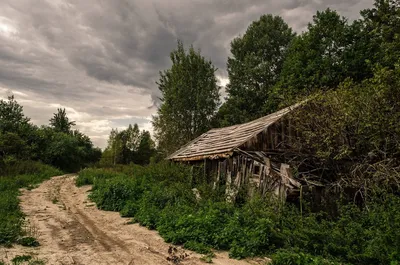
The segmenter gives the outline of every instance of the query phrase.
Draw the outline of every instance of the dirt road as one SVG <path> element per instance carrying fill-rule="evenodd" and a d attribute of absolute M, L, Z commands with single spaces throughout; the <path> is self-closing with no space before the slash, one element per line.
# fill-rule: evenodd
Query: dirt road
<path fill-rule="evenodd" d="M 90 187 L 76 187 L 74 183 L 74 176 L 68 175 L 51 178 L 32 191 L 24 190 L 21 197 L 21 206 L 29 221 L 28 229 L 39 241 L 42 246 L 35 248 L 26 248 L 19 246 L 9 249 L 0 248 L 0 259 L 10 259 L 16 255 L 29 254 L 44 260 L 48 264 L 58 264 L 62 265 L 73 264 L 110 264 L 143 265 L 173 264 L 167 260 L 170 245 L 164 242 L 157 232 L 149 230 L 136 224 L 127 224 L 130 219 L 120 217 L 118 213 L 101 211 L 87 198 Z M 260 264 L 264 262 L 255 260 L 247 261 L 240 261 L 229 259 L 227 253 L 217 253 L 212 263 L 219 265 L 227 265 Z M 200 260 L 201 255 L 178 248 L 177 255 L 187 253 L 188 255 L 180 264 L 206 264 Z"/>

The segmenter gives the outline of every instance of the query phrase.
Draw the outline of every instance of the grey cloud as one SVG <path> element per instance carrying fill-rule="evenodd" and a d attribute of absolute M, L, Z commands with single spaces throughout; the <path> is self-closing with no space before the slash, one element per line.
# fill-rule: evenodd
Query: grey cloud
<path fill-rule="evenodd" d="M 5 66 L 0 72 L 0 82 L 3 86 L 11 88 L 18 89 L 22 87 L 27 88 L 32 88 L 38 92 L 51 93 L 51 88 L 54 87 L 54 83 L 44 80 L 36 78 L 32 75 L 27 73 L 22 73 L 16 69 L 16 65 L 3 64 L 1 65 Z"/>
<path fill-rule="evenodd" d="M 35 98 L 37 102 L 25 101 L 27 115 L 33 115 L 36 123 L 46 123 L 57 105 L 70 107 L 78 122 L 82 123 L 82 130 L 97 139 L 99 143 L 104 144 L 104 131 L 116 125 L 112 120 L 119 120 L 118 125 L 133 117 L 145 117 L 142 123 L 156 111 L 155 105 L 160 95 L 156 83 L 159 71 L 170 66 L 169 54 L 176 45 L 177 38 L 183 40 L 186 45 L 193 44 L 196 49 L 201 49 L 203 55 L 212 61 L 219 70 L 217 75 L 226 78 L 226 61 L 229 54 L 230 43 L 233 38 L 244 33 L 249 24 L 263 14 L 270 13 L 282 16 L 295 31 L 301 32 L 311 20 L 316 11 L 331 7 L 351 20 L 358 18 L 360 10 L 372 6 L 373 0 L 255 0 L 248 1 L 236 0 L 120 0 L 84 0 L 0 0 L 0 24 L 12 29 L 7 33 L 0 31 L 0 87 L 26 93 L 30 97 Z"/>

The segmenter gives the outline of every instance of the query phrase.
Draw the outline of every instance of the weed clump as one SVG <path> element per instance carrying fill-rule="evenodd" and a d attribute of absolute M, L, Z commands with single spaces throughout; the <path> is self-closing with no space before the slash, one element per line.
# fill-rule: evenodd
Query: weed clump
<path fill-rule="evenodd" d="M 273 260 L 271 264 L 272 265 L 288 265 L 292 264 L 301 265 L 341 265 L 341 263 L 337 262 L 330 261 L 326 259 L 319 256 L 315 256 L 301 252 L 297 252 L 292 250 L 280 250 L 275 254 L 273 256 Z"/>
<path fill-rule="evenodd" d="M 15 264 L 20 264 L 24 262 L 30 261 L 32 258 L 32 256 L 28 255 L 23 255 L 21 256 L 17 256 L 12 259 L 12 263 Z"/>
<path fill-rule="evenodd" d="M 11 260 L 11 264 L 14 265 L 20 265 L 24 264 L 29 265 L 45 265 L 45 261 L 42 260 L 37 258 L 34 258 L 30 255 L 17 255 Z M 8 263 L 3 262 L 5 261 L 0 260 L 0 265 L 8 265 Z"/>
<path fill-rule="evenodd" d="M 29 237 L 23 237 L 19 239 L 18 239 L 17 243 L 23 246 L 30 247 L 36 247 L 40 245 L 38 241 L 33 237 L 27 236 Z"/>
<path fill-rule="evenodd" d="M 210 247 L 202 243 L 201 243 L 194 241 L 189 241 L 185 242 L 184 245 L 183 245 L 185 249 L 191 250 L 201 254 L 207 255 L 214 256 L 212 251 Z"/>

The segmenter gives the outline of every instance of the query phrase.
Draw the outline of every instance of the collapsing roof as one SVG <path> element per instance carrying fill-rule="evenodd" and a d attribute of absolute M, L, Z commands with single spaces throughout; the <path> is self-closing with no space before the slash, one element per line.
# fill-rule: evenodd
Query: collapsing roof
<path fill-rule="evenodd" d="M 207 159 L 216 159 L 231 156 L 235 150 L 265 130 L 299 105 L 297 104 L 292 106 L 247 123 L 235 125 L 229 127 L 212 129 L 187 144 L 166 159 L 177 161 L 191 161 Z"/>

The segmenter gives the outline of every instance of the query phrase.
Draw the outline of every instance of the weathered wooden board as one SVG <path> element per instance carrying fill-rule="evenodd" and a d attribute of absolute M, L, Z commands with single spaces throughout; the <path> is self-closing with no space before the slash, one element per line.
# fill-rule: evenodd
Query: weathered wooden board
<path fill-rule="evenodd" d="M 210 159 L 218 159 L 232 155 L 234 149 L 242 146 L 251 147 L 256 143 L 258 145 L 262 144 L 261 148 L 253 149 L 251 150 L 263 150 L 270 149 L 278 144 L 279 140 L 284 138 L 279 136 L 280 130 L 281 132 L 280 126 L 272 126 L 299 105 L 295 105 L 247 123 L 246 123 L 223 128 L 212 129 L 184 146 L 166 159 L 180 161 L 201 160 L 205 158 Z M 270 126 L 274 130 L 267 130 Z"/>

